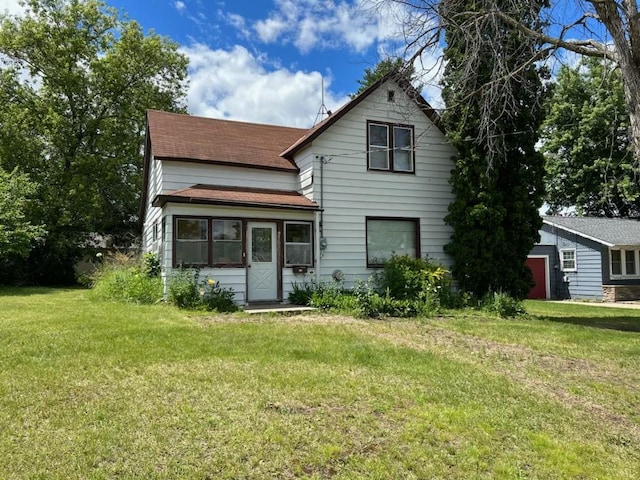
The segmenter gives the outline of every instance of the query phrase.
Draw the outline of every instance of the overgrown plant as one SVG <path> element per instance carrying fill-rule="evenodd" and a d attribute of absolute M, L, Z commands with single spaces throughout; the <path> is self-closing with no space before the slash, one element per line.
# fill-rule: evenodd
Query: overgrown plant
<path fill-rule="evenodd" d="M 117 252 L 107 255 L 90 278 L 93 298 L 131 303 L 148 304 L 159 302 L 163 296 L 163 290 L 162 281 L 159 275 L 150 275 L 146 262 L 141 259 L 139 255 Z"/>
<path fill-rule="evenodd" d="M 484 296 L 481 302 L 481 309 L 487 312 L 496 314 L 501 317 L 506 318 L 514 317 L 525 313 L 523 305 L 521 301 L 503 292 L 491 292 Z"/>
<path fill-rule="evenodd" d="M 230 312 L 237 311 L 238 307 L 234 302 L 234 290 L 230 287 L 222 287 L 219 281 L 209 278 L 200 281 L 200 270 L 182 269 L 173 274 L 169 281 L 167 298 L 168 302 L 175 305 L 180 308 L 191 309 L 203 309 L 220 312 Z"/>

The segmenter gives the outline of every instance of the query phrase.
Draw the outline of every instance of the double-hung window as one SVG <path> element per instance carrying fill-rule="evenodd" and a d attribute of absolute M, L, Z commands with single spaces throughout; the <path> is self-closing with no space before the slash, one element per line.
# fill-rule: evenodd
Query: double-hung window
<path fill-rule="evenodd" d="M 218 266 L 228 266 L 242 264 L 242 223 L 240 220 L 216 219 L 212 219 L 213 229 L 212 252 L 213 259 L 212 264 Z"/>
<path fill-rule="evenodd" d="M 382 266 L 385 261 L 390 259 L 394 255 L 400 256 L 405 255 L 415 258 L 420 257 L 419 244 L 419 219 L 375 217 L 366 217 L 367 267 L 374 268 Z"/>
<path fill-rule="evenodd" d="M 209 264 L 209 235 L 208 220 L 204 218 L 178 218 L 175 223 L 175 259 L 174 263 L 176 266 L 185 265 L 205 266 Z"/>
<path fill-rule="evenodd" d="M 367 134 L 368 142 L 367 148 L 368 154 L 368 169 L 373 170 L 413 173 L 414 169 L 413 137 L 414 131 L 413 126 L 391 124 L 380 122 L 369 121 L 367 125 L 368 130 Z"/>
<path fill-rule="evenodd" d="M 567 272 L 573 272 L 577 271 L 576 249 L 563 249 L 559 252 L 560 254 L 561 270 Z"/>
<path fill-rule="evenodd" d="M 313 261 L 312 248 L 312 224 L 305 222 L 285 222 L 285 266 L 312 266 Z"/>
<path fill-rule="evenodd" d="M 618 276 L 633 277 L 639 277 L 640 268 L 640 252 L 636 250 L 614 249 L 616 250 L 610 250 L 610 272 L 612 277 Z"/>

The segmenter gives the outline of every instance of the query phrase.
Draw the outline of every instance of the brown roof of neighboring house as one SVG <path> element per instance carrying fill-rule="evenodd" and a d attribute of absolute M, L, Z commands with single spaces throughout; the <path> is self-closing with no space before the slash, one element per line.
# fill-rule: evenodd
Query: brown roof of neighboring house
<path fill-rule="evenodd" d="M 162 207 L 166 202 L 181 203 L 210 204 L 236 206 L 248 206 L 268 208 L 277 208 L 311 210 L 319 210 L 318 205 L 297 192 L 293 191 L 271 190 L 265 189 L 207 185 L 200 184 L 158 195 L 154 200 L 153 205 Z"/>
<path fill-rule="evenodd" d="M 306 129 L 249 123 L 200 117 L 152 110 L 147 111 L 148 134 L 153 150 L 153 156 L 158 159 L 175 160 L 233 165 L 249 167 L 290 171 L 298 171 L 294 162 L 280 156 L 281 152 L 293 144 L 306 133 Z"/>

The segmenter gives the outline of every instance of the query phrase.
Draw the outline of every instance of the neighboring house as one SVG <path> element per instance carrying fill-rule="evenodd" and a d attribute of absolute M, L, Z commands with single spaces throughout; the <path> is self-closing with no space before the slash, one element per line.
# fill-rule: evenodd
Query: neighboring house
<path fill-rule="evenodd" d="M 606 301 L 640 300 L 640 221 L 629 219 L 618 219 L 587 217 L 553 217 L 543 217 L 543 226 L 540 232 L 541 240 L 532 250 L 527 262 L 534 274 L 536 285 L 530 294 L 530 298 L 560 298 L 602 299 Z"/>
<path fill-rule="evenodd" d="M 153 111 L 149 111 L 144 162 L 144 185 L 142 201 L 143 250 L 158 252 L 165 276 L 184 265 L 201 268 L 201 276 L 209 275 L 235 290 L 237 302 L 286 301 L 293 282 L 343 280 L 348 288 L 357 278 L 365 280 L 393 253 L 427 257 L 449 265 L 442 248 L 450 240 L 451 230 L 443 221 L 453 197 L 449 181 L 454 151 L 438 126 L 438 115 L 419 94 L 387 75 L 310 130 L 254 124 Z"/>

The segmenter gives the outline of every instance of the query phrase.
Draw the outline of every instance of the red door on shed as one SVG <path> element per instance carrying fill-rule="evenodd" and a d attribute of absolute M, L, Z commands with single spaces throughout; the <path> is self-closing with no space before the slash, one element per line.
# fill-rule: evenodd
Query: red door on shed
<path fill-rule="evenodd" d="M 546 258 L 540 258 L 530 257 L 526 259 L 526 264 L 532 271 L 535 284 L 529 293 L 527 298 L 532 299 L 547 299 L 546 284 L 547 286 Z"/>

